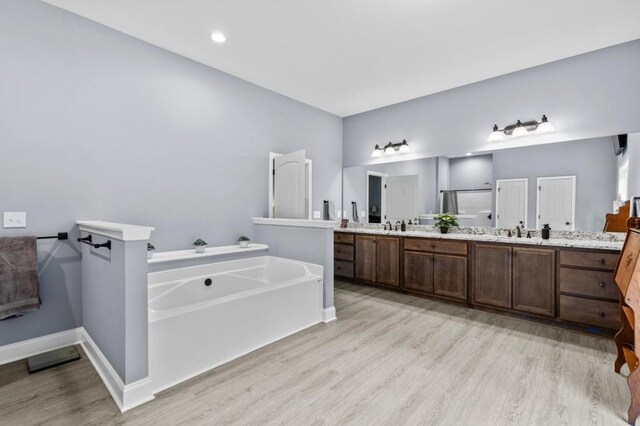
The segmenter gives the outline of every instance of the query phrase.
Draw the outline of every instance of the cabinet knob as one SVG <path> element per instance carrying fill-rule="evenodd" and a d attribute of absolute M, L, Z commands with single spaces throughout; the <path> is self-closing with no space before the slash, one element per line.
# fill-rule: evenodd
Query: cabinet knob
<path fill-rule="evenodd" d="M 603 318 L 605 317 L 605 313 L 601 311 L 601 312 L 598 313 L 599 316 Z"/>
<path fill-rule="evenodd" d="M 340 253 L 342 251 L 339 249 L 337 249 L 337 253 Z"/>
<path fill-rule="evenodd" d="M 339 270 L 342 268 L 339 266 L 335 267 Z"/>
<path fill-rule="evenodd" d="M 599 261 L 600 264 L 604 264 L 606 263 L 605 259 L 602 259 L 602 257 Z"/>
<path fill-rule="evenodd" d="M 605 287 L 605 283 L 603 282 L 599 282 L 599 286 L 600 288 L 604 288 Z"/>

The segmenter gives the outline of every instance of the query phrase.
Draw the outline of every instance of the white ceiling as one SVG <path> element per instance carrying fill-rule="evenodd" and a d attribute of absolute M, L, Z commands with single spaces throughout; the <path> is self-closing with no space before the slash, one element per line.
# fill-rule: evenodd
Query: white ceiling
<path fill-rule="evenodd" d="M 466 0 L 127 0 L 44 0 L 53 4 L 163 48 L 340 116 L 346 116 L 632 40 L 640 38 L 640 0 Z M 212 43 L 210 35 L 216 29 L 228 36 L 225 44 Z"/>

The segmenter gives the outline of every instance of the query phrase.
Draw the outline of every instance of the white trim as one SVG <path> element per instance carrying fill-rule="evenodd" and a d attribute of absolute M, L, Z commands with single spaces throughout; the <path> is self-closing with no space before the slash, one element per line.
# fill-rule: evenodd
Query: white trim
<path fill-rule="evenodd" d="M 30 339 L 0 347 L 0 365 L 6 364 L 27 358 L 33 356 L 80 343 L 82 337 L 81 328 L 77 328 Z"/>
<path fill-rule="evenodd" d="M 366 202 L 365 204 L 366 208 L 366 214 L 365 223 L 369 223 L 368 216 L 369 218 L 369 176 L 374 176 L 381 177 L 381 214 L 381 223 L 385 223 L 386 198 L 385 196 L 386 194 L 384 190 L 385 179 L 389 175 L 386 173 L 379 172 L 367 170 L 366 175 L 366 194 L 365 192 Z"/>
<path fill-rule="evenodd" d="M 80 344 L 89 360 L 105 385 L 121 412 L 124 412 L 137 406 L 154 399 L 150 378 L 148 377 L 127 385 L 124 384 L 116 372 L 83 327 L 56 333 L 0 347 L 0 365 L 24 359 L 29 357 L 65 347 Z"/>
<path fill-rule="evenodd" d="M 524 191 L 525 189 L 524 219 L 524 223 L 525 229 L 529 228 L 528 213 L 528 196 L 529 198 L 528 189 L 528 178 L 514 178 L 510 179 L 500 179 L 496 180 L 495 192 L 496 192 L 495 218 L 495 227 L 499 229 L 499 219 L 498 215 L 499 197 L 500 192 L 499 189 L 499 184 L 503 182 L 515 182 L 524 181 L 525 185 Z"/>
<path fill-rule="evenodd" d="M 576 204 L 576 175 L 571 175 L 569 176 L 558 176 L 542 177 L 538 177 L 536 183 L 536 229 L 540 229 L 540 212 L 539 214 L 540 201 L 539 199 L 541 182 L 542 180 L 559 179 L 572 179 L 572 209 L 571 226 L 570 231 L 575 231 Z"/>
<path fill-rule="evenodd" d="M 274 172 L 274 159 L 283 155 L 278 153 L 270 152 L 269 155 L 269 174 L 268 179 L 269 205 L 269 218 L 274 218 L 274 178 L 273 180 Z M 307 207 L 307 218 L 311 221 L 313 217 L 312 206 L 312 160 L 309 159 L 305 159 L 305 165 L 308 165 L 308 172 L 306 186 L 306 193 L 308 194 Z"/>
<path fill-rule="evenodd" d="M 125 385 L 117 373 L 84 328 L 81 329 L 82 339 L 81 344 L 87 356 L 108 390 L 121 412 L 124 412 L 154 399 L 152 384 L 149 377 L 142 379 L 130 384 Z"/>
<path fill-rule="evenodd" d="M 77 221 L 76 223 L 81 231 L 104 236 L 118 240 L 125 241 L 148 240 L 152 231 L 156 229 L 152 227 L 141 226 L 100 221 Z"/>
<path fill-rule="evenodd" d="M 153 264 L 174 261 L 222 256 L 232 254 L 240 254 L 249 252 L 264 251 L 268 250 L 268 245 L 252 243 L 246 248 L 241 248 L 238 244 L 234 245 L 214 247 L 210 247 L 206 248 L 204 253 L 196 253 L 194 249 L 162 252 L 155 252 L 152 258 L 147 260 L 148 264 Z"/>
<path fill-rule="evenodd" d="M 318 220 L 296 219 L 270 218 L 256 218 L 252 218 L 253 225 L 263 225 L 286 226 L 295 227 L 318 228 L 334 228 L 337 226 L 337 222 L 333 221 Z"/>
<path fill-rule="evenodd" d="M 328 323 L 336 320 L 337 319 L 335 306 L 333 306 L 329 308 L 324 308 L 322 314 L 322 322 L 324 323 Z"/>

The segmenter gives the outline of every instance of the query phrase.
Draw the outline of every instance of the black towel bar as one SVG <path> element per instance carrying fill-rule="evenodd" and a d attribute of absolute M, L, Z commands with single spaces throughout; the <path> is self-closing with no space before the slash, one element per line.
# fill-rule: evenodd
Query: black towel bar
<path fill-rule="evenodd" d="M 60 232 L 55 236 L 51 236 L 37 237 L 38 240 L 43 239 L 48 239 L 67 240 L 68 238 L 68 233 L 66 232 Z"/>
<path fill-rule="evenodd" d="M 78 238 L 77 241 L 81 243 L 87 244 L 97 249 L 98 248 L 106 248 L 111 251 L 111 240 L 108 240 L 104 243 L 99 244 L 95 243 L 92 242 L 92 235 L 88 235 L 87 237 L 82 238 Z"/>

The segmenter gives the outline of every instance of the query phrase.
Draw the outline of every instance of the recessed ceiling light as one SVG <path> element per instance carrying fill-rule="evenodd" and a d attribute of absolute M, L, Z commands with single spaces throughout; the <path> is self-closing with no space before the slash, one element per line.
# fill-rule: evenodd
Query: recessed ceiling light
<path fill-rule="evenodd" d="M 220 32 L 213 32 L 211 35 L 211 39 L 215 42 L 220 43 L 224 43 L 226 40 L 226 36 Z"/>

